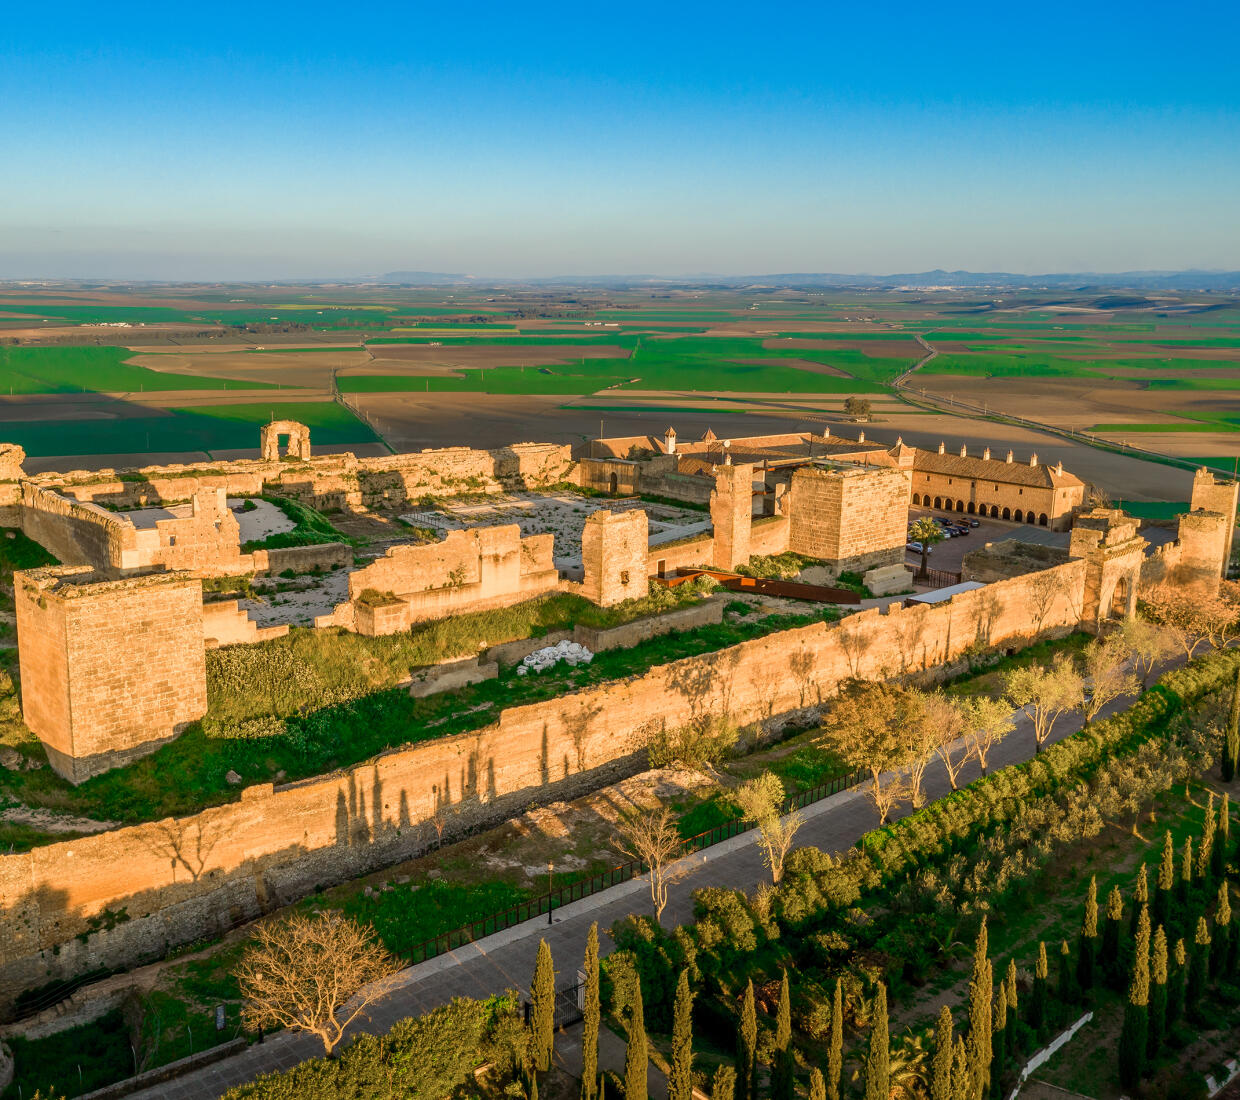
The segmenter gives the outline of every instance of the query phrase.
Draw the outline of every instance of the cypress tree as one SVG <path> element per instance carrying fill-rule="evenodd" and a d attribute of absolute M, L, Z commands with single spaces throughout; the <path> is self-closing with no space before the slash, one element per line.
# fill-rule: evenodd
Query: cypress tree
<path fill-rule="evenodd" d="M 1212 872 L 1216 880 L 1221 881 L 1225 876 L 1229 856 L 1230 842 L 1230 802 L 1228 793 L 1224 793 L 1222 797 L 1217 833 L 1215 843 L 1212 849 Z"/>
<path fill-rule="evenodd" d="M 1014 958 L 1009 960 L 1006 976 L 1006 988 L 1007 986 L 1005 1024 L 1007 1051 L 1010 1056 L 1014 1056 L 1016 1041 L 1016 1023 L 1018 1015 L 1017 973 Z"/>
<path fill-rule="evenodd" d="M 1181 874 L 1177 885 L 1179 899 L 1182 905 L 1187 904 L 1190 895 L 1193 878 L 1193 868 L 1192 837 L 1186 837 L 1181 865 Z"/>
<path fill-rule="evenodd" d="M 1135 937 L 1137 932 L 1140 910 L 1149 903 L 1149 897 L 1147 871 L 1146 865 L 1142 864 L 1138 871 L 1133 892 L 1133 906 L 1131 914 L 1130 928 L 1129 935 Z"/>
<path fill-rule="evenodd" d="M 537 1076 L 536 1072 L 532 1071 L 529 1073 L 526 1090 L 527 1100 L 538 1100 L 539 1094 Z"/>
<path fill-rule="evenodd" d="M 1164 836 L 1164 845 L 1157 880 L 1152 917 L 1154 924 L 1166 927 L 1169 923 L 1171 911 L 1170 900 L 1175 881 L 1174 864 L 1174 852 L 1172 834 L 1168 829 Z"/>
<path fill-rule="evenodd" d="M 750 979 L 743 997 L 738 1037 L 736 1095 L 738 1100 L 756 1100 L 756 1081 L 757 1065 L 756 1054 L 758 1033 L 753 985 Z"/>
<path fill-rule="evenodd" d="M 1040 1032 L 1046 1021 L 1046 1009 L 1048 978 L 1048 960 L 1045 943 L 1039 942 L 1038 956 L 1035 966 L 1035 971 L 1029 1010 L 1029 1024 L 1036 1032 Z"/>
<path fill-rule="evenodd" d="M 823 1076 L 819 1068 L 815 1067 L 811 1070 L 809 1093 L 808 1100 L 827 1100 L 826 1088 Z"/>
<path fill-rule="evenodd" d="M 1108 896 L 1106 918 L 1103 929 L 1100 958 L 1103 975 L 1108 984 L 1122 989 L 1123 976 L 1119 958 L 1120 934 L 1122 925 L 1123 907 L 1122 896 L 1117 886 L 1113 886 Z"/>
<path fill-rule="evenodd" d="M 872 1025 L 869 1038 L 865 1068 L 865 1083 L 864 1100 L 890 1100 L 890 1046 L 886 986 L 880 982 L 877 992 Z"/>
<path fill-rule="evenodd" d="M 1078 947 L 1077 968 L 1077 981 L 1082 991 L 1086 993 L 1093 988 L 1098 935 L 1098 914 L 1096 877 L 1091 875 Z"/>
<path fill-rule="evenodd" d="M 1196 860 L 1195 878 L 1202 883 L 1208 883 L 1213 865 L 1212 850 L 1214 845 L 1217 823 L 1213 791 L 1209 791 L 1207 797 L 1207 806 L 1203 822 L 1202 837 Z"/>
<path fill-rule="evenodd" d="M 957 1035 L 953 1055 L 952 1080 L 952 1094 L 953 1100 L 969 1100 L 972 1096 L 972 1080 L 969 1067 L 969 1058 L 963 1036 Z"/>
<path fill-rule="evenodd" d="M 691 1015 L 692 997 L 688 977 L 688 969 L 683 969 L 680 974 L 674 999 L 671 1062 L 671 1066 L 668 1078 L 668 1100 L 692 1100 L 693 1081 L 692 1076 L 693 1052 Z"/>
<path fill-rule="evenodd" d="M 637 979 L 629 1015 L 628 1036 L 625 1064 L 625 1100 L 648 1100 L 648 1042 L 644 1024 L 644 1010 L 640 979 Z"/>
<path fill-rule="evenodd" d="M 992 1093 L 1001 1096 L 1002 1080 L 1005 1069 L 1008 1048 L 1007 1025 L 1008 1020 L 1007 983 L 1000 980 L 995 998 L 995 1010 L 992 1034 L 993 1058 L 991 1067 Z"/>
<path fill-rule="evenodd" d="M 734 1100 L 736 1080 L 736 1072 L 734 1067 L 726 1065 L 720 1065 L 716 1069 L 712 1079 L 712 1089 L 711 1094 L 712 1100 Z"/>
<path fill-rule="evenodd" d="M 1210 959 L 1210 976 L 1216 978 L 1227 970 L 1232 949 L 1231 911 L 1228 894 L 1228 883 L 1222 882 L 1219 887 L 1217 904 L 1214 923 L 1214 939 Z"/>
<path fill-rule="evenodd" d="M 774 1060 L 771 1095 L 773 1100 L 794 1100 L 794 1079 L 793 1054 L 790 1047 L 791 1033 L 790 992 L 787 971 L 783 971 L 774 1040 Z"/>
<path fill-rule="evenodd" d="M 841 981 L 837 979 L 833 996 L 827 1066 L 827 1076 L 826 1083 L 828 1100 L 840 1100 L 840 1082 L 843 1059 L 843 1002 Z"/>
<path fill-rule="evenodd" d="M 1174 967 L 1171 971 L 1168 984 L 1168 1008 L 1167 1013 L 1168 1027 L 1184 1014 L 1186 999 L 1187 952 L 1183 938 L 1178 938 L 1174 950 Z"/>
<path fill-rule="evenodd" d="M 951 1010 L 947 1005 L 942 1005 L 934 1032 L 935 1046 L 931 1070 L 929 1090 L 929 1100 L 954 1100 L 952 1085 L 952 1072 L 954 1052 L 953 1020 Z"/>
<path fill-rule="evenodd" d="M 993 1014 L 993 971 L 988 955 L 988 933 L 984 918 L 976 942 L 970 985 L 969 1028 L 969 1066 L 972 1085 L 971 1092 L 976 1097 L 983 1097 L 988 1093 L 990 1084 L 990 1065 L 992 1057 L 991 1038 Z"/>
<path fill-rule="evenodd" d="M 1150 935 L 1148 909 L 1143 908 L 1138 927 L 1131 977 L 1119 1045 L 1119 1071 L 1121 1083 L 1125 1088 L 1136 1089 L 1144 1075 L 1149 1037 L 1150 962 Z"/>
<path fill-rule="evenodd" d="M 1151 955 L 1151 983 L 1147 1053 L 1150 1060 L 1154 1060 L 1160 1052 L 1166 1034 L 1168 1001 L 1168 952 L 1166 936 L 1163 927 L 1159 925 L 1154 934 Z"/>
<path fill-rule="evenodd" d="M 1057 990 L 1059 999 L 1064 1005 L 1072 1001 L 1071 952 L 1065 939 L 1061 944 L 1059 956 L 1057 980 Z"/>
<path fill-rule="evenodd" d="M 1224 738 L 1221 764 L 1222 780 L 1230 784 L 1240 767 L 1240 667 L 1238 667 L 1236 679 L 1233 688 L 1229 716 Z"/>
<path fill-rule="evenodd" d="M 546 1072 L 551 1068 L 554 1034 L 555 983 L 551 952 L 546 940 L 542 939 L 539 945 L 535 970 L 531 987 L 531 1001 L 532 1055 L 536 1072 Z"/>
<path fill-rule="evenodd" d="M 1190 1017 L 1199 1017 L 1208 975 L 1211 950 L 1211 939 L 1205 916 L 1199 916 L 1192 950 L 1189 959 L 1186 989 L 1186 1011 Z"/>
<path fill-rule="evenodd" d="M 583 999 L 582 1063 L 581 1100 L 596 1100 L 598 1077 L 598 1049 L 600 1020 L 599 951 L 597 921 L 589 929 L 584 964 L 585 981 Z"/>

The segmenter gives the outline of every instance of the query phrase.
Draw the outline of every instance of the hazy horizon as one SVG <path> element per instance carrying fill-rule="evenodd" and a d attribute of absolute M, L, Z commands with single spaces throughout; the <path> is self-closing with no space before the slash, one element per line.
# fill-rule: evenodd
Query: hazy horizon
<path fill-rule="evenodd" d="M 482 278 L 544 278 L 584 273 L 911 273 L 938 269 L 1037 274 L 1240 269 L 1240 113 L 1231 48 L 1240 15 L 1230 4 L 1194 4 L 1156 22 L 1115 3 L 1042 5 L 1036 17 L 971 4 L 940 11 L 900 2 L 875 15 L 856 8 L 787 5 L 769 17 L 741 5 L 638 6 L 604 18 L 558 4 L 527 12 L 486 4 L 458 17 L 443 9 L 381 4 L 352 12 L 317 4 L 164 9 L 158 18 L 126 3 L 107 7 L 70 3 L 49 27 L 44 11 L 11 11 L 0 56 L 9 168 L 0 180 L 0 278 L 190 281 L 353 279 L 401 270 L 476 273 Z"/>

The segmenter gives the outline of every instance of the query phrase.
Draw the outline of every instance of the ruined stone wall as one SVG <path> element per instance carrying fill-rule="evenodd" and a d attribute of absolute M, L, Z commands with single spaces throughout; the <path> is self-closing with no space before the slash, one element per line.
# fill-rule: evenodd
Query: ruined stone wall
<path fill-rule="evenodd" d="M 101 507 L 64 496 L 53 489 L 26 482 L 22 484 L 21 527 L 24 533 L 47 550 L 63 564 L 96 568 L 108 575 L 118 575 L 127 556 L 132 558 L 136 551 L 137 532 L 128 520 Z"/>
<path fill-rule="evenodd" d="M 74 784 L 153 751 L 206 712 L 204 637 L 201 584 L 183 575 L 159 574 L 94 583 L 89 569 L 62 566 L 14 574 L 23 715 L 28 726 L 43 742 L 53 769 Z"/>
<path fill-rule="evenodd" d="M 755 517 L 750 530 L 749 547 L 751 556 L 760 555 L 774 555 L 786 552 L 789 548 L 789 521 L 787 516 L 777 516 Z"/>
<path fill-rule="evenodd" d="M 207 648 L 238 644 L 252 644 L 269 640 L 287 635 L 290 629 L 288 624 L 282 624 L 260 627 L 239 604 L 238 600 L 205 602 L 202 610 L 204 641 Z"/>
<path fill-rule="evenodd" d="M 545 534 L 522 538 L 519 525 L 507 525 L 450 532 L 438 543 L 416 545 L 402 544 L 390 547 L 383 557 L 349 575 L 349 600 L 315 621 L 318 626 L 340 625 L 371 636 L 407 630 L 414 623 L 516 603 L 559 587 L 559 576 L 553 561 L 554 536 Z"/>
<path fill-rule="evenodd" d="M 641 491 L 641 466 L 635 460 L 584 458 L 578 462 L 578 482 L 581 487 L 594 490 L 599 492 L 632 495 Z"/>
<path fill-rule="evenodd" d="M 802 468 L 793 475 L 788 505 L 789 530 L 788 549 L 823 561 L 838 571 L 860 571 L 902 563 L 907 535 L 908 491 L 905 478 L 897 469 L 831 466 Z"/>
<path fill-rule="evenodd" d="M 715 485 L 710 498 L 710 511 L 713 528 L 713 563 L 716 568 L 730 571 L 748 562 L 751 553 L 750 542 L 753 508 L 753 468 L 752 464 L 723 465 L 716 470 Z"/>
<path fill-rule="evenodd" d="M 849 676 L 883 677 L 922 670 L 956 659 L 974 645 L 999 646 L 1029 637 L 1033 594 L 1029 578 L 1020 577 L 960 595 L 942 605 L 862 611 L 835 625 L 816 624 L 651 669 L 647 673 L 544 702 L 507 709 L 487 728 L 395 750 L 347 771 L 274 789 L 269 784 L 246 789 L 240 801 L 184 818 L 130 827 L 0 857 L 0 918 L 11 934 L 0 939 L 0 988 L 5 995 L 94 967 L 128 965 L 315 890 L 418 853 L 435 840 L 430 816 L 443 807 L 450 837 L 481 823 L 502 820 L 536 800 L 566 797 L 641 765 L 651 736 L 714 713 L 727 713 L 739 724 L 763 722 L 824 700 Z M 1045 614 L 1043 632 L 1060 634 L 1078 624 L 1085 561 L 1054 567 L 1062 589 Z M 124 909 L 129 919 L 119 923 L 105 918 Z"/>
<path fill-rule="evenodd" d="M 701 567 L 710 568 L 713 560 L 713 537 L 709 534 L 702 534 L 648 548 L 647 571 L 649 576 L 658 576 L 662 572 L 671 574 L 678 570 L 693 567 Z"/>
<path fill-rule="evenodd" d="M 1224 576 L 1231 559 L 1235 529 L 1238 499 L 1240 495 L 1240 481 L 1219 478 L 1204 467 L 1195 473 L 1191 497 L 1191 510 L 1217 513 L 1223 517 L 1225 536 L 1223 540 L 1220 576 Z"/>
<path fill-rule="evenodd" d="M 353 565 L 354 556 L 353 547 L 346 543 L 335 542 L 304 546 L 255 550 L 251 556 L 255 573 L 279 574 L 289 569 L 296 573 L 303 573 L 315 570 L 326 570 Z"/>

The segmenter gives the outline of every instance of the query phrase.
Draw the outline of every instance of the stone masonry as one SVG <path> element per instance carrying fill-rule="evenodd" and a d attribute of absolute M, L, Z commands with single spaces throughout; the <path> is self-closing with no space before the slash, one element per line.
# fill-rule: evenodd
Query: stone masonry
<path fill-rule="evenodd" d="M 908 484 L 903 474 L 894 468 L 852 466 L 833 462 L 800 468 L 793 474 L 787 509 L 789 520 L 789 550 L 825 562 L 838 573 L 849 571 L 859 572 L 903 563 L 907 524 Z"/>
<path fill-rule="evenodd" d="M 713 528 L 713 565 L 718 569 L 731 571 L 748 562 L 751 554 L 750 537 L 752 525 L 754 467 L 750 464 L 729 465 L 719 466 L 716 471 L 715 486 L 710 498 L 710 509 Z"/>
<path fill-rule="evenodd" d="M 637 509 L 620 513 L 602 509 L 587 518 L 582 535 L 583 582 L 582 593 L 589 600 L 601 606 L 611 606 L 627 599 L 644 597 L 647 593 L 647 577 L 649 565 L 647 513 Z"/>
<path fill-rule="evenodd" d="M 99 582 L 88 568 L 61 566 L 14 574 L 23 717 L 43 743 L 53 769 L 74 784 L 153 751 L 206 712 L 204 629 L 201 582 L 182 574 L 161 574 Z"/>
<path fill-rule="evenodd" d="M 260 429 L 260 450 L 264 461 L 279 461 L 279 442 L 282 437 L 287 439 L 287 454 L 289 458 L 305 460 L 311 458 L 310 431 L 306 425 L 290 420 L 274 420 Z"/>

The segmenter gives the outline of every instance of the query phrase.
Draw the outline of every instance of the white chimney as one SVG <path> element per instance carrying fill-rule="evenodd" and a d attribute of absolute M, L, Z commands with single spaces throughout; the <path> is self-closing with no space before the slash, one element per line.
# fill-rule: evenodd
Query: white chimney
<path fill-rule="evenodd" d="M 824 440 L 830 437 L 830 428 L 825 426 L 822 433 Z"/>
<path fill-rule="evenodd" d="M 941 441 L 938 448 L 938 453 L 941 455 L 945 454 L 945 443 Z"/>
<path fill-rule="evenodd" d="M 902 436 L 898 436 L 896 444 L 897 447 L 902 446 L 903 444 Z"/>
<path fill-rule="evenodd" d="M 665 453 L 670 454 L 675 454 L 676 442 L 676 433 L 674 427 L 669 427 L 665 434 Z"/>
<path fill-rule="evenodd" d="M 1063 475 L 1064 471 L 1063 467 L 1062 460 L 1059 460 L 1055 467 L 1055 471 L 1056 475 Z"/>
<path fill-rule="evenodd" d="M 858 436 L 858 443 L 865 443 L 865 432 L 861 431 Z"/>
<path fill-rule="evenodd" d="M 983 452 L 983 459 L 987 461 L 991 460 L 991 452 L 989 447 L 986 447 Z"/>
<path fill-rule="evenodd" d="M 1008 464 L 1013 463 L 1014 457 L 1012 450 L 1007 451 L 1006 461 Z"/>
<path fill-rule="evenodd" d="M 1038 464 L 1038 457 L 1035 451 L 1031 456 L 1029 464 L 1032 467 L 1036 467 Z"/>
<path fill-rule="evenodd" d="M 967 458 L 967 444 L 962 444 L 959 453 L 962 458 Z"/>

